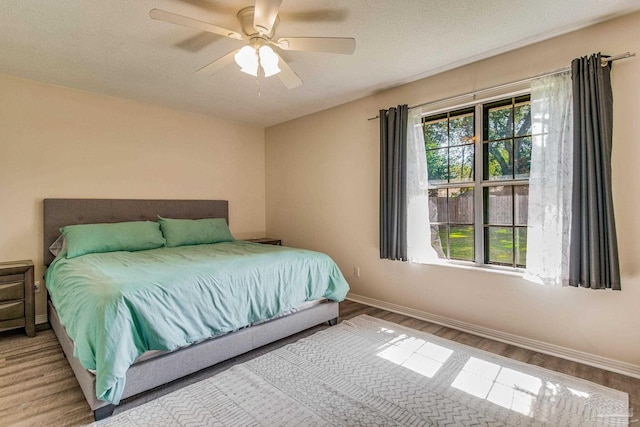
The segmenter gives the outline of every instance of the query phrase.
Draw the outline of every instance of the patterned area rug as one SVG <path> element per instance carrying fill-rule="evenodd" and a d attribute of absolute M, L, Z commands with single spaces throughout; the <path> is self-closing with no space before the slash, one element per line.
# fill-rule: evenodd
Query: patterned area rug
<path fill-rule="evenodd" d="M 627 425 L 628 397 L 625 393 L 496 355 L 379 319 L 361 315 L 230 369 L 210 378 L 94 424 L 100 426 L 429 426 L 618 426 Z"/>

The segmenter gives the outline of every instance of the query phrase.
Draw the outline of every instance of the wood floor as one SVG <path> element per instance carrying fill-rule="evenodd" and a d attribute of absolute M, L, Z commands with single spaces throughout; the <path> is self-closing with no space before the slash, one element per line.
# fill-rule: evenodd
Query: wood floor
<path fill-rule="evenodd" d="M 91 412 L 52 330 L 40 327 L 35 338 L 27 338 L 21 331 L 0 332 L 0 426 L 69 426 L 86 425 L 93 421 Z M 340 304 L 340 321 L 362 314 L 373 316 L 517 360 L 560 372 L 620 390 L 628 393 L 631 407 L 640 413 L 640 380 L 498 342 L 427 322 L 349 301 Z M 128 400 L 116 409 L 117 413 L 211 376 L 230 367 L 325 328 L 327 326 L 319 326 L 205 370 L 134 399 Z"/>

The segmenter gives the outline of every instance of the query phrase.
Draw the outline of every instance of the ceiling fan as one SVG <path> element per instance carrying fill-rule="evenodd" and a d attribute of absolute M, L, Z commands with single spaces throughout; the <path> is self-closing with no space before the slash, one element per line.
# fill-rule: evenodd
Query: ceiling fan
<path fill-rule="evenodd" d="M 235 61 L 245 73 L 255 76 L 262 75 L 266 77 L 277 75 L 285 86 L 290 89 L 300 86 L 302 81 L 283 59 L 271 46 L 275 46 L 281 50 L 323 52 L 341 54 L 353 54 L 356 44 L 354 38 L 312 37 L 287 37 L 275 39 L 275 34 L 279 21 L 278 13 L 283 0 L 256 0 L 255 5 L 241 9 L 237 14 L 242 33 L 224 28 L 192 18 L 159 9 L 152 9 L 149 14 L 152 19 L 163 21 L 199 30 L 213 33 L 238 40 L 244 40 L 248 42 L 244 47 L 235 50 L 219 58 L 196 72 L 213 75 Z"/>

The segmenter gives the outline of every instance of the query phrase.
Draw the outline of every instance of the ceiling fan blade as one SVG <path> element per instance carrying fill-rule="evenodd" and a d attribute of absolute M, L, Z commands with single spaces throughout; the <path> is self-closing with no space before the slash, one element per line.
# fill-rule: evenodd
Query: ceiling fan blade
<path fill-rule="evenodd" d="M 263 35 L 270 34 L 279 11 L 282 1 L 283 0 L 256 0 L 254 8 L 254 29 Z"/>
<path fill-rule="evenodd" d="M 211 75 L 215 74 L 224 68 L 234 63 L 234 56 L 239 49 L 237 49 L 217 59 L 211 63 L 203 67 L 197 71 L 197 73 Z"/>
<path fill-rule="evenodd" d="M 152 19 L 172 23 L 190 28 L 208 32 L 239 40 L 243 39 L 242 35 L 234 31 L 219 27 L 209 23 L 201 21 L 181 15 L 159 9 L 153 9 L 148 13 Z"/>
<path fill-rule="evenodd" d="M 280 38 L 276 43 L 277 46 L 285 50 L 302 51 L 309 51 L 333 53 L 350 55 L 354 53 L 356 46 L 356 42 L 354 38 L 340 38 L 318 37 L 288 37 L 286 38 Z"/>
<path fill-rule="evenodd" d="M 284 60 L 280 55 L 278 55 L 279 59 L 278 67 L 282 70 L 277 75 L 282 82 L 288 89 L 292 89 L 300 86 L 303 82 Z"/>

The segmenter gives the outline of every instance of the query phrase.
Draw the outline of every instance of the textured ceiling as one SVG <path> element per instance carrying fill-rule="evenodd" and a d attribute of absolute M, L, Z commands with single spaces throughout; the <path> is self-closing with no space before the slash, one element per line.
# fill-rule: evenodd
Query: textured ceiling
<path fill-rule="evenodd" d="M 288 91 L 276 76 L 261 81 L 259 96 L 256 78 L 243 74 L 234 63 L 214 76 L 196 74 L 196 70 L 234 49 L 243 46 L 242 42 L 150 19 L 148 13 L 151 8 L 160 8 L 239 31 L 235 15 L 239 9 L 253 4 L 252 0 L 1 0 L 0 5 L 0 73 L 83 90 L 189 111 L 260 126 L 269 126 L 363 97 L 381 89 L 415 80 L 444 70 L 640 9 L 639 0 L 283 0 L 277 36 L 316 36 L 355 37 L 358 43 L 353 56 L 289 51 L 281 54 L 304 82 L 302 86 Z"/>

